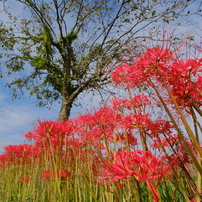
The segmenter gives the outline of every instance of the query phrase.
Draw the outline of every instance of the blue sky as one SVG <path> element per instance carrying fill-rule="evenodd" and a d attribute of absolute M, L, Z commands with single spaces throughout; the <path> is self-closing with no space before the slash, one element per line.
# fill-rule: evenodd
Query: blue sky
<path fill-rule="evenodd" d="M 34 103 L 35 101 L 34 96 L 32 99 L 27 95 L 23 96 L 20 100 L 11 101 L 10 93 L 9 89 L 4 87 L 8 78 L 0 79 L 0 153 L 2 153 L 3 149 L 6 145 L 13 144 L 20 144 L 24 143 L 23 135 L 32 130 L 34 121 L 39 120 L 49 119 L 53 120 L 57 119 L 60 108 L 60 105 L 56 103 L 56 105 L 50 110 L 43 108 L 36 107 Z M 99 106 L 99 97 L 93 97 L 85 95 L 81 95 L 79 100 L 80 100 L 82 104 L 82 108 L 77 107 L 73 106 L 71 117 L 75 117 L 80 114 L 84 114 L 88 110 L 94 110 L 95 106 Z M 178 33 L 189 32 L 193 35 L 197 35 L 193 32 L 196 31 L 202 36 L 202 31 L 195 26 L 190 26 L 188 27 L 179 27 Z M 13 9 L 13 15 L 18 14 L 22 11 L 21 7 Z M 4 19 L 4 17 L 6 21 L 6 17 L 0 12 L 0 19 Z M 2 5 L 2 2 L 0 2 L 0 9 Z M 202 27 L 199 23 L 198 25 L 200 27 Z"/>
<path fill-rule="evenodd" d="M 3 151 L 3 148 L 8 145 L 12 144 L 16 145 L 17 144 L 22 144 L 26 142 L 22 136 L 31 130 L 33 130 L 33 124 L 38 120 L 57 120 L 60 109 L 60 104 L 56 103 L 55 104 L 50 111 L 48 108 L 42 108 L 36 107 L 36 100 L 34 97 L 30 97 L 28 93 L 26 93 L 19 99 L 12 101 L 10 93 L 12 92 L 6 86 L 5 88 L 6 83 L 10 81 L 11 79 L 5 76 L 0 79 L 0 155 Z M 79 96 L 79 100 L 77 104 L 81 102 L 83 107 L 77 107 L 73 106 L 70 118 L 75 118 L 80 114 L 84 114 L 96 108 L 95 105 L 99 106 L 100 100 L 98 96 L 88 96 L 84 93 Z M 17 8 L 11 3 L 9 5 L 11 12 L 13 16 L 23 15 L 23 8 L 19 6 Z M 0 12 L 0 20 L 8 21 L 7 15 L 2 12 Z M 3 2 L 0 2 L 0 10 L 3 8 Z M 5 67 L 1 66 L 2 70 Z"/>
<path fill-rule="evenodd" d="M 60 109 L 60 105 L 56 103 L 56 105 L 50 110 L 43 108 L 36 107 L 34 103 L 35 99 L 31 97 L 24 96 L 19 100 L 11 101 L 10 95 L 8 89 L 4 87 L 5 84 L 4 79 L 0 79 L 0 153 L 3 151 L 2 148 L 7 145 L 12 144 L 19 144 L 24 143 L 23 135 L 33 129 L 33 124 L 37 119 L 44 120 L 56 120 Z M 87 112 L 87 109 L 92 109 L 92 111 L 98 102 L 99 104 L 99 97 L 93 97 L 91 101 L 91 99 L 84 95 L 83 94 L 83 99 L 81 94 L 80 99 L 83 105 L 83 108 L 79 107 L 73 107 L 71 117 L 73 118 L 79 115 L 79 114 L 83 114 Z"/>

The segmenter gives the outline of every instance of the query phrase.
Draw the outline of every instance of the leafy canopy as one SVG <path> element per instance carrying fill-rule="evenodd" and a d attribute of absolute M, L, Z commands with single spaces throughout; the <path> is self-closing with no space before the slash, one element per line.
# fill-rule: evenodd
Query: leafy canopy
<path fill-rule="evenodd" d="M 26 90 L 32 95 L 36 96 L 39 106 L 50 106 L 53 101 L 60 100 L 64 98 L 63 103 L 70 103 L 70 107 L 80 93 L 90 89 L 101 89 L 108 81 L 104 73 L 106 71 L 107 63 L 112 60 L 118 61 L 125 50 L 129 51 L 126 46 L 127 42 L 137 43 L 137 39 L 142 38 L 154 39 L 159 32 L 154 32 L 145 36 L 142 31 L 147 27 L 157 27 L 157 21 L 163 21 L 167 23 L 174 23 L 178 19 L 186 18 L 188 21 L 190 14 L 200 14 L 200 8 L 198 7 L 191 12 L 187 10 L 195 1 L 154 0 L 150 1 L 138 0 L 124 0 L 120 1 L 114 0 L 79 0 L 75 1 L 63 0 L 8 0 L 2 3 L 3 7 L 2 12 L 7 15 L 8 20 L 0 20 L 0 46 L 1 50 L 0 54 L 2 70 L 3 75 L 10 76 L 12 81 L 6 85 L 12 90 L 12 94 L 13 100 Z M 22 8 L 22 12 L 17 16 L 12 15 L 11 5 L 16 8 Z M 138 50 L 138 43 L 136 47 Z"/>

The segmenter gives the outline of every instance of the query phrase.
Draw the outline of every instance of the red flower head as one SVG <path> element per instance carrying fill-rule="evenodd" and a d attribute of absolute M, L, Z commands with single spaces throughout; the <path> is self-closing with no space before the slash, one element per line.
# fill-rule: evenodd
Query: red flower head
<path fill-rule="evenodd" d="M 29 176 L 25 176 L 27 177 L 22 177 L 21 180 L 21 182 L 29 182 L 31 180 Z"/>
<path fill-rule="evenodd" d="M 134 152 L 126 151 L 119 151 L 115 157 L 116 163 L 110 165 L 106 160 L 103 160 L 104 164 L 104 169 L 107 171 L 103 171 L 101 177 L 102 181 L 107 181 L 110 177 L 114 177 L 113 178 L 108 184 L 110 184 L 115 181 L 118 180 L 126 180 L 124 181 L 132 180 L 134 176 L 135 177 L 139 183 L 144 182 L 146 182 L 147 185 L 151 191 L 154 197 L 154 201 L 158 202 L 160 198 L 157 192 L 156 193 L 156 188 L 160 182 L 162 182 L 164 177 L 166 176 L 170 176 L 169 172 L 168 171 L 170 168 L 170 164 L 168 165 L 164 165 L 166 164 L 162 161 L 158 159 L 149 151 L 144 152 L 144 151 L 139 150 Z"/>

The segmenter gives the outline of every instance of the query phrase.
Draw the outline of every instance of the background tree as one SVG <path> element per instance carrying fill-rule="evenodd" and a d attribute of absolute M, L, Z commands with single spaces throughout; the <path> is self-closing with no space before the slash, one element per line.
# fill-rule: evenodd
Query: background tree
<path fill-rule="evenodd" d="M 2 66 L 7 68 L 1 72 L 8 76 L 12 75 L 13 80 L 6 85 L 12 90 L 12 98 L 18 97 L 18 89 L 22 94 L 25 89 L 29 91 L 30 95 L 35 95 L 39 101 L 38 106 L 50 106 L 52 102 L 57 100 L 61 101 L 61 108 L 58 120 L 63 121 L 69 118 L 70 112 L 72 105 L 77 98 L 79 94 L 90 89 L 94 89 L 101 90 L 105 84 L 109 82 L 104 73 L 106 69 L 108 62 L 112 60 L 117 61 L 126 49 L 127 42 L 133 42 L 141 37 L 148 37 L 152 39 L 153 35 L 144 36 L 141 31 L 147 27 L 156 25 L 159 20 L 169 23 L 175 22 L 179 19 L 189 20 L 190 14 L 199 14 L 201 4 L 193 11 L 188 10 L 190 6 L 194 4 L 195 0 L 188 1 L 160 0 L 145 1 L 143 0 L 123 0 L 121 1 L 113 0 L 15 0 L 6 0 L 2 11 L 10 17 L 8 22 L 0 21 L 0 42 L 1 52 L 0 56 Z M 13 16 L 8 7 L 11 2 L 14 6 L 24 5 L 24 10 L 23 15 Z"/>

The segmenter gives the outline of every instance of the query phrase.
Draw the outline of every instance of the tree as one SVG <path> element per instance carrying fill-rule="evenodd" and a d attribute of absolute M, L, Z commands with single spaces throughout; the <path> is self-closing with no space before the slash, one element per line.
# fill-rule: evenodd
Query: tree
<path fill-rule="evenodd" d="M 2 61 L 1 63 L 7 68 L 6 72 L 7 76 L 15 75 L 13 81 L 6 85 L 12 89 L 12 97 L 17 98 L 19 89 L 23 93 L 25 89 L 29 91 L 30 95 L 35 95 L 39 102 L 39 106 L 48 106 L 54 101 L 61 100 L 61 108 L 58 120 L 63 121 L 69 118 L 70 112 L 72 105 L 77 98 L 79 94 L 90 89 L 102 89 L 105 84 L 109 82 L 105 73 L 108 61 L 114 60 L 117 61 L 122 54 L 126 47 L 127 42 L 131 41 L 135 42 L 139 37 L 148 37 L 152 38 L 152 36 L 139 36 L 138 34 L 147 27 L 161 20 L 167 23 L 172 23 L 181 17 L 189 19 L 190 14 L 196 14 L 200 12 L 200 4 L 193 13 L 187 10 L 196 0 L 182 1 L 176 1 L 172 0 L 168 1 L 154 0 L 150 1 L 138 0 L 124 0 L 120 1 L 114 0 L 26 0 L 12 0 L 12 4 L 17 6 L 24 5 L 23 19 L 21 16 L 12 16 L 11 11 L 7 7 L 11 1 L 7 0 L 4 4 L 3 12 L 7 14 L 9 18 L 8 22 L 1 21 L 0 26 L 0 46 L 2 50 L 0 57 Z"/>

